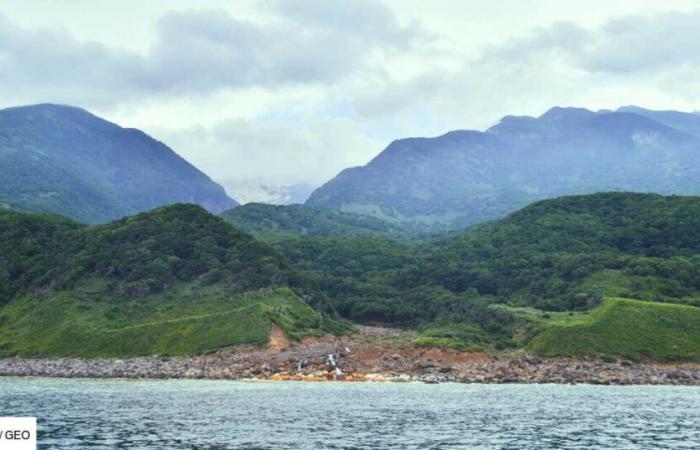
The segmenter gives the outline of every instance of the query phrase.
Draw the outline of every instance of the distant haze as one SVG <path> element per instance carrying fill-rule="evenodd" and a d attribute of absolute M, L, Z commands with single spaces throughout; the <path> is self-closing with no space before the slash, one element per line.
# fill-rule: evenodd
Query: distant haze
<path fill-rule="evenodd" d="M 366 164 L 394 139 L 411 136 L 436 136 L 455 129 L 485 129 L 507 114 L 539 116 L 552 106 L 580 106 L 595 110 L 634 104 L 658 110 L 700 110 L 700 9 L 696 0 L 637 1 L 580 0 L 488 1 L 352 0 L 337 2 L 322 0 L 169 0 L 106 2 L 77 1 L 23 2 L 0 0 L 0 107 L 50 102 L 79 106 L 126 127 L 139 128 L 158 139 L 238 196 L 253 200 L 284 202 L 290 186 L 319 186 L 345 168 Z"/>

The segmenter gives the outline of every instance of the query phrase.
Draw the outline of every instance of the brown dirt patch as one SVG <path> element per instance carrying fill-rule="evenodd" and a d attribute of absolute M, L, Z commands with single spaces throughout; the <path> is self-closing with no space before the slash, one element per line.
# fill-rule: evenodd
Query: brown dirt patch
<path fill-rule="evenodd" d="M 267 347 L 269 350 L 276 351 L 280 351 L 289 347 L 290 343 L 286 335 L 282 329 L 276 325 L 272 323 L 270 331 L 270 335 Z"/>

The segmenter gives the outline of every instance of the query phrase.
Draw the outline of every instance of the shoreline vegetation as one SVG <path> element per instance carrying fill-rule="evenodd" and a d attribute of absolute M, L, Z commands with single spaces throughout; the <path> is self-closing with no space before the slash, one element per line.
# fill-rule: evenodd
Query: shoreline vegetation
<path fill-rule="evenodd" d="M 290 341 L 274 328 L 267 348 L 244 347 L 200 356 L 178 357 L 88 358 L 0 358 L 0 376 L 25 377 L 163 379 L 205 379 L 295 381 L 316 382 L 330 381 L 367 382 L 482 383 L 542 383 L 620 385 L 679 385 L 700 386 L 700 363 L 659 363 L 604 359 L 545 358 L 523 353 L 488 353 L 468 352 L 445 348 L 425 347 L 410 343 L 410 332 L 378 327 L 360 327 L 360 332 L 354 335 L 337 337 L 329 335 L 321 338 L 306 338 L 299 342 Z"/>

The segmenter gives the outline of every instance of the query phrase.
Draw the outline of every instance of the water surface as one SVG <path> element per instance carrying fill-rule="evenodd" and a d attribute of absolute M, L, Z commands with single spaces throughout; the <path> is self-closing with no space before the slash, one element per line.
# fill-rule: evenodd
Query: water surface
<path fill-rule="evenodd" d="M 207 381 L 203 380 L 150 381 L 0 378 L 0 416 L 38 416 L 40 448 L 93 449 L 350 449 L 511 449 L 534 448 L 580 449 L 601 448 L 700 448 L 700 388 L 657 386 L 470 385 L 454 384 L 428 385 L 413 383 L 325 383 Z"/>

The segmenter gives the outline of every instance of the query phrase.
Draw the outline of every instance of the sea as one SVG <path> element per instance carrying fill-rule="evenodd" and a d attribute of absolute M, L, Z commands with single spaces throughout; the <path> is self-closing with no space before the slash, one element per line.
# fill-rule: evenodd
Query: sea
<path fill-rule="evenodd" d="M 42 449 L 286 449 L 294 450 L 322 449 L 700 449 L 700 387 L 483 384 L 460 384 L 233 381 L 197 380 L 120 380 L 25 378 L 0 378 L 0 416 L 30 416 L 38 419 L 38 446 Z"/>

